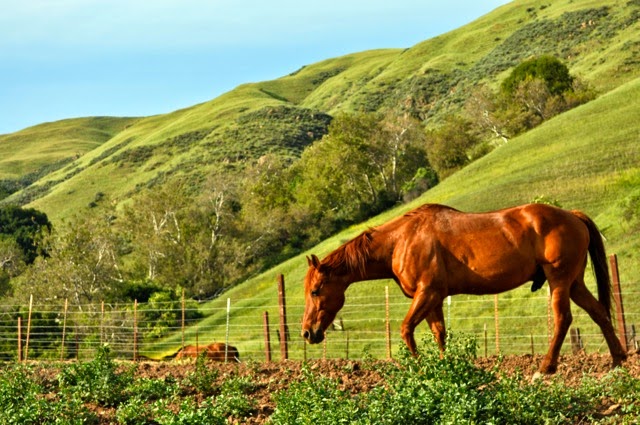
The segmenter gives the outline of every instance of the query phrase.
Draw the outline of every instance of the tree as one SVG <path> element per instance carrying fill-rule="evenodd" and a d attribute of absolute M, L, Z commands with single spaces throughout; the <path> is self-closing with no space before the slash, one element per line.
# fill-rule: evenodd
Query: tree
<path fill-rule="evenodd" d="M 223 190 L 209 189 L 202 191 L 206 194 L 199 199 L 178 181 L 141 193 L 124 211 L 122 219 L 118 224 L 118 228 L 130 245 L 130 251 L 127 255 L 129 278 L 133 280 L 154 282 L 164 289 L 184 288 L 189 296 L 207 297 L 229 283 L 226 273 L 229 267 L 230 257 L 226 256 L 225 245 L 228 241 L 225 235 L 229 222 L 227 193 Z"/>
<path fill-rule="evenodd" d="M 541 80 L 548 91 L 552 95 L 560 95 L 572 90 L 573 84 L 573 78 L 570 74 L 568 68 L 558 59 L 552 56 L 540 56 L 523 62 L 516 66 L 507 78 L 501 83 L 501 89 L 508 97 L 513 95 L 517 91 L 519 84 L 526 80 Z"/>
<path fill-rule="evenodd" d="M 473 90 L 464 107 L 465 114 L 476 128 L 476 132 L 480 135 L 489 135 L 489 137 L 499 139 L 501 143 L 507 143 L 511 136 L 508 132 L 508 120 L 503 112 L 504 108 L 500 98 L 493 93 L 487 85 L 482 85 Z"/>
<path fill-rule="evenodd" d="M 593 90 L 579 79 L 570 75 L 568 68 L 559 59 L 549 56 L 543 56 L 523 62 L 515 68 L 502 83 L 498 92 L 494 94 L 487 86 L 482 86 L 474 91 L 465 104 L 465 115 L 470 119 L 479 135 L 491 135 L 499 138 L 506 143 L 509 138 L 535 127 L 551 117 L 591 100 L 596 96 Z"/>
<path fill-rule="evenodd" d="M 295 189 L 296 200 L 306 208 L 340 226 L 364 219 L 389 207 L 402 199 L 405 183 L 413 178 L 420 167 L 428 166 L 424 145 L 424 134 L 418 122 L 406 116 L 380 115 L 359 113 L 336 115 L 329 128 L 329 133 L 319 142 L 305 150 L 298 164 L 300 182 Z"/>
<path fill-rule="evenodd" d="M 42 300 L 52 303 L 66 299 L 72 304 L 80 306 L 93 303 L 120 299 L 125 282 L 119 265 L 120 240 L 113 230 L 113 211 L 100 210 L 101 214 L 77 216 L 68 222 L 56 227 L 42 242 L 48 255 L 44 257 L 38 257 L 30 267 L 15 280 L 14 288 L 14 295 L 19 298 L 31 294 Z M 19 293 L 15 289 L 20 288 Z"/>
<path fill-rule="evenodd" d="M 478 141 L 471 131 L 471 123 L 458 116 L 448 116 L 445 120 L 444 124 L 437 128 L 427 131 L 427 153 L 429 161 L 441 179 L 449 175 L 469 162 L 469 151 Z"/>
<path fill-rule="evenodd" d="M 14 239 L 24 254 L 26 263 L 30 264 L 34 261 L 38 254 L 37 240 L 43 232 L 51 231 L 51 225 L 45 213 L 31 208 L 23 208 L 13 205 L 0 207 L 0 236 L 4 235 Z"/>
<path fill-rule="evenodd" d="M 24 252 L 18 244 L 13 238 L 0 234 L 0 297 L 4 296 L 10 289 L 9 284 L 10 279 L 18 275 L 23 271 L 25 267 Z"/>

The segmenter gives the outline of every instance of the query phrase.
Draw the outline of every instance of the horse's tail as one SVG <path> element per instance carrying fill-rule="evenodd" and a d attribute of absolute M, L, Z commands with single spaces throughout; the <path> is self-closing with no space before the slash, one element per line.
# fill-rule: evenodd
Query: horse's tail
<path fill-rule="evenodd" d="M 612 293 L 610 277 L 607 261 L 607 258 L 602 236 L 595 223 L 585 214 L 579 211 L 575 210 L 571 212 L 583 222 L 588 229 L 589 235 L 589 242 L 588 251 L 591 258 L 592 264 L 596 279 L 597 285 L 599 302 L 603 305 L 609 317 L 610 317 Z"/>

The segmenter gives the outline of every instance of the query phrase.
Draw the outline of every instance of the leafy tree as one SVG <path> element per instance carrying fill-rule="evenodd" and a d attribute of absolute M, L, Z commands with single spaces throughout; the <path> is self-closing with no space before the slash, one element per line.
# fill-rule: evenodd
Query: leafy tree
<path fill-rule="evenodd" d="M 0 236 L 4 235 L 13 238 L 24 253 L 25 259 L 28 265 L 34 261 L 38 254 L 38 249 L 36 241 L 42 232 L 51 230 L 51 225 L 46 214 L 37 210 L 29 208 L 23 208 L 13 205 L 0 207 Z"/>
<path fill-rule="evenodd" d="M 471 123 L 458 116 L 448 116 L 445 120 L 444 124 L 437 128 L 427 131 L 427 153 L 430 163 L 438 174 L 441 179 L 447 176 L 467 164 L 470 160 L 469 152 L 472 147 L 478 143 L 478 139 L 473 134 L 471 130 Z"/>
<path fill-rule="evenodd" d="M 121 241 L 114 232 L 112 207 L 110 203 L 107 210 L 99 209 L 101 214 L 77 216 L 70 221 L 59 226 L 43 239 L 43 244 L 48 255 L 37 259 L 26 271 L 17 278 L 13 287 L 22 289 L 14 294 L 18 298 L 31 294 L 43 301 L 54 302 L 66 299 L 72 304 L 79 305 L 119 299 L 124 283 L 118 254 L 121 250 Z"/>
<path fill-rule="evenodd" d="M 242 207 L 240 214 L 243 238 L 249 237 L 247 246 L 250 254 L 257 261 L 265 265 L 272 264 L 300 251 L 306 244 L 309 239 L 307 231 L 309 215 L 306 211 L 297 206 L 294 194 L 294 189 L 299 181 L 298 168 L 292 167 L 291 161 L 276 155 L 269 154 L 262 157 L 251 167 L 246 172 L 242 185 L 243 189 L 238 193 Z"/>
<path fill-rule="evenodd" d="M 204 190 L 205 196 L 198 198 L 190 194 L 188 189 L 178 183 L 170 183 L 150 191 L 146 191 L 136 198 L 132 204 L 125 208 L 122 220 L 118 224 L 119 230 L 131 247 L 127 257 L 130 278 L 134 280 L 146 280 L 156 283 L 165 289 L 185 288 L 190 296 L 207 296 L 229 283 L 226 274 L 231 256 L 227 256 L 225 233 L 229 230 L 232 221 L 226 192 L 221 190 Z"/>
<path fill-rule="evenodd" d="M 361 220 L 385 209 L 402 199 L 404 184 L 412 179 L 420 167 L 428 166 L 424 149 L 424 134 L 418 122 L 409 118 L 390 115 L 382 117 L 375 114 L 342 114 L 334 118 L 325 137 L 305 151 L 296 166 L 299 170 L 300 182 L 295 189 L 296 200 L 315 214 L 339 226 Z"/>
<path fill-rule="evenodd" d="M 501 90 L 508 96 L 513 96 L 521 82 L 528 80 L 542 80 L 547 91 L 552 95 L 561 95 L 568 91 L 572 91 L 573 82 L 573 78 L 570 74 L 568 68 L 558 59 L 552 56 L 541 56 L 523 62 L 516 66 L 507 78 L 501 83 Z"/>
<path fill-rule="evenodd" d="M 570 75 L 568 68 L 559 60 L 551 56 L 544 56 L 523 62 L 515 68 L 502 83 L 499 90 L 496 94 L 484 85 L 474 91 L 465 104 L 465 114 L 471 121 L 480 136 L 498 137 L 504 142 L 513 137 L 538 125 L 548 119 L 594 98 L 595 94 L 592 89 L 578 78 Z"/>
<path fill-rule="evenodd" d="M 9 280 L 14 277 L 20 274 L 25 269 L 24 253 L 21 248 L 13 238 L 0 234 L 0 297 L 4 296 L 9 290 Z"/>
<path fill-rule="evenodd" d="M 481 137 L 485 135 L 493 139 L 499 139 L 500 143 L 507 143 L 511 136 L 508 129 L 508 117 L 503 113 L 504 109 L 503 97 L 498 97 L 487 85 L 480 85 L 474 89 L 464 105 L 464 112 L 475 128 L 475 132 Z"/>

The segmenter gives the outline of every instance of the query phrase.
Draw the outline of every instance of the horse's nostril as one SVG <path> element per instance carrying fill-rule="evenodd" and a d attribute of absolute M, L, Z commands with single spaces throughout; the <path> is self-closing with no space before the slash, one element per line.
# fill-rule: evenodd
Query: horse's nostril
<path fill-rule="evenodd" d="M 305 339 L 309 339 L 310 335 L 310 332 L 308 330 L 304 330 L 302 333 L 303 338 Z"/>

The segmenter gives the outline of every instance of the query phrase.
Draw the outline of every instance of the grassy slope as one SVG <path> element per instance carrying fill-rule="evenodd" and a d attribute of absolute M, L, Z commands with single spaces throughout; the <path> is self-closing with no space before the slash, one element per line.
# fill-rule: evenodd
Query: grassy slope
<path fill-rule="evenodd" d="M 466 210 L 480 211 L 528 202 L 541 194 L 559 201 L 565 208 L 579 208 L 591 215 L 604 228 L 609 251 L 618 253 L 624 260 L 620 269 L 623 281 L 632 282 L 635 277 L 632 273 L 640 264 L 637 254 L 640 236 L 629 231 L 614 212 L 628 192 L 628 181 L 640 181 L 640 151 L 636 148 L 640 132 L 640 109 L 630 100 L 640 96 L 640 79 L 636 79 L 590 103 L 556 118 L 527 134 L 514 140 L 452 176 L 410 204 L 401 206 L 328 239 L 310 251 L 322 256 L 368 227 L 377 225 L 425 202 L 445 203 Z M 224 339 L 226 297 L 231 298 L 233 307 L 231 322 L 242 326 L 232 327 L 230 339 L 243 352 L 261 359 L 263 343 L 261 323 L 263 311 L 268 311 L 273 324 L 278 316 L 275 277 L 280 273 L 285 275 L 287 283 L 287 307 L 292 335 L 291 357 L 300 358 L 302 346 L 297 336 L 298 324 L 303 310 L 302 283 L 307 266 L 304 256 L 299 256 L 231 290 L 221 299 L 210 302 L 202 308 L 210 316 L 199 324 L 200 341 Z M 345 321 L 352 321 L 351 352 L 360 355 L 363 348 L 370 347 L 370 342 L 358 342 L 359 335 L 382 327 L 380 320 L 385 315 L 381 307 L 376 311 L 349 303 L 350 298 L 361 304 L 364 296 L 371 303 L 382 304 L 384 300 L 384 285 L 389 284 L 394 295 L 391 311 L 395 350 L 399 346 L 398 327 L 408 305 L 392 282 L 371 282 L 352 285 L 347 294 L 347 303 L 341 314 Z M 492 325 L 493 297 L 480 297 L 480 303 L 465 303 L 454 313 L 453 328 L 479 332 L 488 317 Z M 147 349 L 147 356 L 170 355 L 180 343 L 180 336 L 176 335 Z M 541 335 L 545 333 L 546 319 L 519 319 L 517 325 L 527 332 L 532 328 Z M 500 297 L 506 300 L 517 298 L 545 298 L 541 293 L 530 294 L 527 286 Z M 518 317 L 521 303 L 502 302 L 501 314 L 506 317 Z M 544 317 L 546 313 L 546 301 L 535 299 L 527 310 Z M 590 321 L 574 310 L 577 317 L 575 323 L 582 328 L 583 334 L 592 332 Z M 627 314 L 640 311 L 640 304 L 633 299 L 627 299 Z M 337 343 L 328 355 L 343 355 L 344 346 Z M 471 324 L 461 317 L 484 317 L 485 321 Z M 321 348 L 309 348 L 309 356 L 321 356 Z M 547 340 L 545 335 L 536 345 L 538 350 L 543 350 Z M 187 340 L 194 342 L 194 328 L 187 331 Z M 334 333 L 336 339 L 344 338 L 338 333 Z M 592 339 L 590 349 L 596 348 Z M 460 295 L 456 300 L 468 299 Z"/>
<path fill-rule="evenodd" d="M 385 95 L 388 88 L 434 68 L 444 72 L 456 69 L 470 69 L 476 61 L 486 56 L 513 32 L 536 19 L 553 18 L 581 8 L 610 5 L 615 13 L 629 13 L 626 0 L 547 1 L 525 0 L 508 4 L 468 25 L 405 50 L 391 49 L 357 53 L 307 66 L 292 74 L 273 81 L 243 85 L 212 101 L 167 114 L 139 119 L 105 142 L 100 132 L 92 149 L 72 164 L 46 178 L 58 182 L 50 193 L 29 205 L 46 211 L 54 222 L 83 209 L 100 191 L 118 199 L 126 199 L 136 186 L 145 184 L 160 173 L 210 162 L 210 147 L 196 143 L 187 151 L 160 149 L 173 137 L 196 131 L 208 133 L 204 140 L 211 142 L 242 113 L 273 105 L 294 104 L 330 112 L 358 109 L 370 96 Z M 409 206 L 403 206 L 334 237 L 315 248 L 314 252 L 323 255 L 368 226 L 382 222 L 421 202 L 445 202 L 464 209 L 480 210 L 528 201 L 541 194 L 557 199 L 566 207 L 579 207 L 596 217 L 606 228 L 610 247 L 637 265 L 638 241 L 626 234 L 620 223 L 618 202 L 629 190 L 630 182 L 637 182 L 637 154 L 633 144 L 637 139 L 637 111 L 629 100 L 637 98 L 639 67 L 629 64 L 637 47 L 638 23 L 622 31 L 604 45 L 594 41 L 568 59 L 571 69 L 589 80 L 603 94 L 628 81 L 632 82 L 590 104 L 556 119 L 527 135 L 517 139 L 457 174 Z M 305 261 L 300 256 L 228 292 L 234 301 L 234 313 L 253 327 L 232 339 L 245 352 L 259 349 L 261 342 L 261 313 L 267 309 L 275 319 L 275 274 L 281 272 L 287 275 L 290 322 L 293 330 L 301 314 L 300 283 L 303 277 Z M 109 162 L 111 157 L 131 148 L 153 148 L 152 156 L 142 163 L 119 165 Z M 369 295 L 381 300 L 381 283 L 353 287 L 349 293 Z M 406 301 L 400 299 L 392 308 L 394 317 L 401 318 L 406 310 Z M 150 353 L 174 350 L 178 336 L 165 347 L 151 347 Z M 23 174 L 22 169 L 0 164 L 0 172 L 10 170 L 8 175 Z M 225 319 L 216 312 L 204 325 L 221 324 Z M 23 162 L 36 163 L 35 149 L 31 149 Z M 211 302 L 206 308 L 223 308 L 224 300 Z M 353 313 L 343 312 L 346 317 L 363 317 L 357 307 Z M 220 339 L 219 329 L 204 338 Z M 242 305 L 246 305 L 251 313 L 236 311 Z M 359 330 L 375 325 L 362 321 Z M 493 82 L 499 75 L 483 75 Z M 0 141 L 20 134 L 0 136 Z M 360 343 L 354 351 L 361 350 L 367 343 Z M 201 166 L 200 172 L 207 172 L 206 166 Z"/>
<path fill-rule="evenodd" d="M 137 185 L 143 185 L 162 172 L 168 173 L 181 168 L 181 164 L 197 163 L 200 173 L 206 174 L 208 168 L 216 168 L 215 160 L 209 159 L 213 154 L 209 148 L 196 143 L 188 150 L 179 152 L 161 148 L 169 139 L 189 132 L 202 131 L 210 133 L 202 140 L 217 143 L 217 135 L 227 127 L 232 126 L 241 113 L 258 110 L 264 107 L 288 104 L 288 98 L 295 102 L 305 97 L 326 70 L 347 69 L 353 73 L 367 72 L 372 57 L 395 55 L 394 51 L 375 51 L 351 55 L 304 68 L 294 75 L 270 82 L 245 84 L 211 101 L 168 114 L 143 118 L 105 143 L 85 155 L 70 166 L 48 176 L 38 183 L 45 184 L 48 180 L 60 181 L 48 195 L 34 201 L 29 206 L 43 210 L 55 221 L 81 210 L 94 199 L 98 191 L 117 199 L 126 199 Z M 110 158 L 126 150 L 145 147 L 157 148 L 152 157 L 143 163 L 128 167 L 119 166 L 110 162 Z M 77 167 L 83 171 L 74 175 L 69 174 Z M 225 149 L 225 145 L 218 145 L 219 150 Z"/>
<path fill-rule="evenodd" d="M 50 194 L 42 191 L 29 206 L 41 209 L 55 222 L 86 207 L 99 191 L 117 199 L 126 200 L 135 190 L 163 173 L 188 173 L 195 169 L 201 176 L 217 166 L 210 147 L 196 142 L 186 152 L 159 148 L 171 138 L 195 131 L 209 133 L 203 141 L 218 141 L 220 132 L 231 126 L 240 115 L 267 106 L 290 104 L 317 109 L 331 113 L 358 110 L 372 98 L 386 99 L 398 85 L 433 69 L 443 72 L 471 69 L 477 61 L 488 55 L 517 29 L 538 19 L 556 18 L 566 12 L 588 7 L 611 6 L 613 15 L 629 13 L 625 0 L 593 0 L 578 3 L 568 0 L 548 4 L 540 0 L 524 0 L 508 4 L 459 29 L 418 44 L 408 49 L 389 49 L 368 51 L 331 59 L 307 66 L 287 76 L 271 81 L 243 85 L 209 102 L 167 114 L 140 119 L 107 141 L 98 137 L 91 141 L 93 149 L 65 169 L 49 175 L 38 184 L 53 182 Z M 600 92 L 605 92 L 637 76 L 639 67 L 623 68 L 631 54 L 628 44 L 637 32 L 636 24 L 621 32 L 613 41 L 602 46 L 595 42 L 570 57 L 571 69 L 589 79 Z M 109 162 L 111 156 L 131 148 L 147 148 L 152 151 L 149 160 L 127 167 L 117 166 Z M 0 164 L 0 173 L 20 174 L 24 171 L 13 164 Z M 21 163 L 38 164 L 39 158 L 31 148 Z M 482 74 L 476 77 L 494 81 L 497 76 Z M 468 81 L 457 89 L 465 90 L 465 84 L 475 84 Z M 87 150 L 72 149 L 81 154 Z"/>
<path fill-rule="evenodd" d="M 135 122 L 137 118 L 94 117 L 92 118 L 83 118 L 71 119 L 37 125 L 12 134 L 0 135 L 0 179 L 19 177 L 61 160 L 79 157 L 101 145 L 113 137 L 127 126 Z"/>

